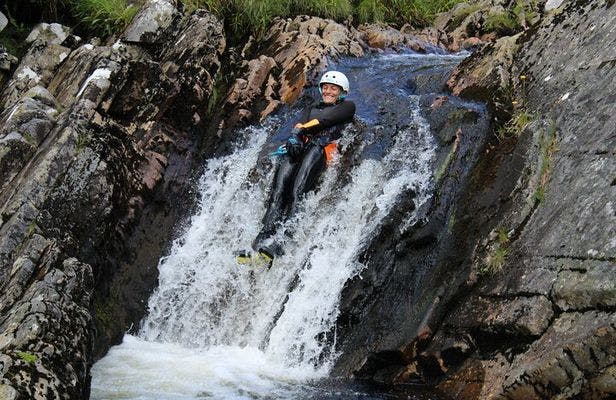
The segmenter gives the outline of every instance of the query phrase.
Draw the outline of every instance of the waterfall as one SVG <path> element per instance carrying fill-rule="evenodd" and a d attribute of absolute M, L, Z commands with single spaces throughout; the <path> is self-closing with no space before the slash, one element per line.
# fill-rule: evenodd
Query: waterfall
<path fill-rule="evenodd" d="M 416 209 L 430 199 L 435 146 L 428 124 L 421 116 L 418 96 L 396 87 L 402 73 L 418 63 L 457 63 L 461 57 L 409 54 L 381 56 L 378 62 L 373 59 L 349 61 L 346 66 L 351 83 L 358 82 L 351 96 L 358 106 L 357 118 L 366 126 L 360 143 L 347 136 L 341 142 L 343 157 L 352 151 L 358 161 L 345 170 L 334 165 L 326 170 L 319 188 L 302 199 L 300 210 L 278 229 L 277 238 L 283 245 L 285 254 L 276 258 L 270 270 L 237 265 L 232 254 L 235 250 L 248 249 L 259 230 L 267 204 L 267 195 L 274 168 L 261 171 L 280 122 L 274 118 L 264 124 L 239 131 L 233 152 L 207 161 L 197 187 L 200 193 L 199 208 L 167 255 L 159 261 L 159 286 L 149 300 L 149 312 L 136 336 L 129 335 L 93 368 L 92 399 L 299 398 L 296 390 L 311 391 L 307 382 L 327 376 L 336 360 L 336 322 L 341 292 L 345 282 L 361 273 L 363 266 L 357 258 L 403 193 L 413 192 Z M 377 87 L 383 95 L 391 95 L 407 112 L 405 125 L 394 132 L 383 133 L 379 125 L 375 91 Z M 404 224 L 414 223 L 414 214 L 409 214 Z M 387 135 L 388 145 L 381 145 Z"/>

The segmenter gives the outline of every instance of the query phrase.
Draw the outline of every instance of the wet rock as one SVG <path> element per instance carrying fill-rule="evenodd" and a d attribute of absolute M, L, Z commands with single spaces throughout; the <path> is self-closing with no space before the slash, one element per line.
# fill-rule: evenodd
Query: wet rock
<path fill-rule="evenodd" d="M 511 110 L 511 94 L 507 92 L 506 88 L 510 88 L 512 84 L 512 69 L 514 57 L 520 46 L 518 40 L 520 35 L 505 37 L 498 40 L 493 44 L 488 45 L 462 62 L 453 72 L 447 83 L 453 94 L 465 98 L 487 102 L 498 118 L 504 114 L 509 114 Z"/>
<path fill-rule="evenodd" d="M 385 24 L 368 24 L 359 26 L 358 30 L 363 36 L 364 40 L 368 46 L 379 49 L 396 49 L 400 50 L 405 49 L 409 49 L 418 52 L 426 52 L 426 45 L 419 40 L 415 35 L 407 34 L 400 30 L 395 29 Z"/>
<path fill-rule="evenodd" d="M 455 312 L 444 322 L 445 326 L 453 329 L 480 332 L 484 334 L 494 334 L 518 336 L 537 336 L 544 332 L 549 325 L 553 316 L 552 303 L 543 296 L 534 296 L 530 297 L 520 297 L 509 299 L 476 297 Z"/>
<path fill-rule="evenodd" d="M 112 47 L 82 42 L 57 25 L 40 25 L 31 35 L 32 45 L 3 91 L 0 119 L 0 175 L 0 309 L 5 317 L 0 325 L 0 345 L 3 355 L 0 378 L 7 397 L 16 393 L 21 398 L 88 398 L 88 376 L 90 363 L 144 314 L 146 299 L 156 281 L 156 264 L 181 212 L 191 176 L 198 129 L 196 114 L 204 112 L 220 63 L 218 59 L 225 46 L 221 22 L 208 13 L 199 12 L 173 26 L 178 30 L 162 36 L 156 56 L 143 44 L 116 43 Z M 96 313 L 90 314 L 91 302 Z"/>
<path fill-rule="evenodd" d="M 562 309 L 566 311 L 576 310 L 610 308 L 616 307 L 616 270 L 613 263 L 605 262 L 595 262 L 587 271 L 573 270 L 565 270 L 560 273 L 554 287 L 553 295 L 555 303 Z"/>
<path fill-rule="evenodd" d="M 245 112 L 259 96 L 263 96 L 268 103 L 262 114 L 262 118 L 273 111 L 280 102 L 275 97 L 275 88 L 278 86 L 270 73 L 277 64 L 273 58 L 263 55 L 255 59 L 249 61 L 246 66 L 247 70 L 243 78 L 238 78 L 229 90 L 225 102 L 226 107 L 230 107 L 234 109 L 236 114 L 229 116 L 226 120 L 228 125 L 235 125 L 250 115 Z"/>
<path fill-rule="evenodd" d="M 2 360 L 3 366 L 0 375 L 4 382 L 13 382 L 12 386 L 4 384 L 2 390 L 10 396 L 15 396 L 18 392 L 14 386 L 19 386 L 19 395 L 34 399 L 58 398 L 61 393 L 72 398 L 81 398 L 88 394 L 87 377 L 88 365 L 91 361 L 89 355 L 91 320 L 89 312 L 89 306 L 92 287 L 92 272 L 90 266 L 79 262 L 75 259 L 66 259 L 61 264 L 56 257 L 48 266 L 49 270 L 39 270 L 40 277 L 24 292 L 0 325 L 0 350 L 6 359 Z"/>
<path fill-rule="evenodd" d="M 6 16 L 1 12 L 0 13 L 0 33 L 8 24 L 8 20 Z"/>
<path fill-rule="evenodd" d="M 174 96 L 166 112 L 179 124 L 184 127 L 194 125 L 195 121 L 201 120 L 199 116 L 206 114 L 209 97 L 212 92 L 215 78 L 220 68 L 219 58 L 226 47 L 226 43 L 223 31 L 223 24 L 212 14 L 203 10 L 199 10 L 184 19 L 178 24 L 177 31 L 164 48 L 161 54 L 162 59 L 161 66 L 165 75 L 179 85 L 179 92 Z"/>
<path fill-rule="evenodd" d="M 616 332 L 614 325 L 616 321 L 614 314 L 590 312 L 581 314 L 566 314 L 558 318 L 542 338 L 531 345 L 528 351 L 518 356 L 503 386 L 503 395 L 513 399 L 544 398 L 553 398 L 557 396 L 569 398 L 586 393 L 588 386 L 586 376 L 594 376 L 598 372 L 612 365 L 616 360 L 615 352 Z M 616 387 L 611 387 L 607 392 L 614 392 Z"/>

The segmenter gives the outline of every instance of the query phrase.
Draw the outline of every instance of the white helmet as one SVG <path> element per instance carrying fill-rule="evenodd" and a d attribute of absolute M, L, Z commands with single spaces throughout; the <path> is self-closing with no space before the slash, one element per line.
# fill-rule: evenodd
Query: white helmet
<path fill-rule="evenodd" d="M 327 83 L 334 84 L 342 88 L 343 92 L 340 97 L 346 96 L 349 92 L 350 88 L 349 85 L 349 81 L 347 77 L 343 73 L 336 71 L 327 71 L 321 78 L 319 84 L 319 91 L 321 91 L 321 84 Z"/>

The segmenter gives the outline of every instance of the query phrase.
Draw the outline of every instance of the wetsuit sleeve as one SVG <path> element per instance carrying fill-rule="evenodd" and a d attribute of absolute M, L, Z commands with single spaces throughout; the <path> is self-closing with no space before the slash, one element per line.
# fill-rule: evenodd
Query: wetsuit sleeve
<path fill-rule="evenodd" d="M 320 124 L 319 125 L 320 130 L 326 129 L 332 126 L 352 121 L 356 109 L 355 104 L 351 101 L 345 101 L 347 100 L 341 102 L 333 107 L 326 109 L 318 119 Z"/>
<path fill-rule="evenodd" d="M 318 103 L 315 102 L 304 108 L 301 113 L 300 118 L 297 122 L 298 123 L 305 123 L 309 121 L 311 112 L 312 110 Z"/>

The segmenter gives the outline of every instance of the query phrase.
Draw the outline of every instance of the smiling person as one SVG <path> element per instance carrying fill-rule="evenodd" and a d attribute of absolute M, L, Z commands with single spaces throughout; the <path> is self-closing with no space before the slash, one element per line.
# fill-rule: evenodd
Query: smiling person
<path fill-rule="evenodd" d="M 277 224 L 292 214 L 301 196 L 314 189 L 328 162 L 337 152 L 337 142 L 345 125 L 352 121 L 355 111 L 355 103 L 346 99 L 349 89 L 349 81 L 343 73 L 336 71 L 327 71 L 321 78 L 319 84 L 320 99 L 304 110 L 299 121 L 294 127 L 285 145 L 286 152 L 279 163 L 274 180 L 274 186 L 270 194 L 269 207 L 263 219 L 263 228 L 253 243 L 253 248 L 258 251 L 254 256 L 248 253 L 243 253 L 237 258 L 240 263 L 256 263 L 271 266 L 274 256 L 283 254 L 282 249 L 271 238 L 276 231 Z"/>

